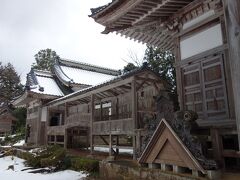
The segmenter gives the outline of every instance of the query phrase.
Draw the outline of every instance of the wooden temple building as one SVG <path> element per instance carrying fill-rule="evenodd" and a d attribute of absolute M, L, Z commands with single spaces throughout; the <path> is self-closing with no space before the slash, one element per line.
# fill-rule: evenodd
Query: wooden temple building
<path fill-rule="evenodd" d="M 181 111 L 191 110 L 196 112 L 198 116 L 197 122 L 200 134 L 207 136 L 207 148 L 211 158 L 216 161 L 220 169 L 226 169 L 240 166 L 240 155 L 239 151 L 240 141 L 240 39 L 240 0 L 113 0 L 108 4 L 97 8 L 91 9 L 92 13 L 90 16 L 98 23 L 105 26 L 104 34 L 115 32 L 120 35 L 148 45 L 160 48 L 164 51 L 170 51 L 175 54 L 176 59 L 175 63 L 177 74 L 177 88 L 180 106 Z M 169 125 L 162 121 L 157 130 L 159 134 L 153 135 L 157 139 L 152 139 L 141 157 L 139 162 L 157 165 L 166 164 L 182 166 L 187 166 L 191 169 L 200 167 L 186 147 L 180 143 L 179 139 Z M 172 152 L 174 148 L 178 149 L 186 157 L 184 163 L 181 156 L 176 156 L 176 152 Z"/>
<path fill-rule="evenodd" d="M 29 144 L 39 145 L 43 145 L 47 143 L 46 136 L 47 129 L 47 125 L 55 126 L 59 126 L 64 125 L 64 119 L 62 115 L 58 113 L 52 114 L 56 117 L 48 125 L 48 109 L 45 105 L 49 102 L 67 95 L 72 93 L 98 84 L 113 78 L 119 75 L 119 71 L 111 69 L 96 66 L 88 64 L 65 59 L 60 59 L 55 62 L 52 68 L 51 72 L 32 69 L 27 76 L 26 88 L 24 94 L 13 102 L 13 105 L 18 106 L 27 106 L 27 114 L 26 127 L 27 131 L 26 136 L 26 142 Z M 61 121 L 57 120 L 61 118 Z"/>
<path fill-rule="evenodd" d="M 93 9 L 90 16 L 98 23 L 105 26 L 104 34 L 114 32 L 131 39 L 174 53 L 176 59 L 175 64 L 177 75 L 177 88 L 180 106 L 180 112 L 173 113 L 172 103 L 167 97 L 168 84 L 159 77 L 156 73 L 144 66 L 124 74 L 118 71 L 65 59 L 57 60 L 50 72 L 33 69 L 27 76 L 27 83 L 25 93 L 12 104 L 16 106 L 26 106 L 28 111 L 26 124 L 27 134 L 27 143 L 36 145 L 57 144 L 72 149 L 89 148 L 92 154 L 97 147 L 108 148 L 110 156 L 117 155 L 121 149 L 131 149 L 133 157 L 143 166 L 151 168 L 159 168 L 164 171 L 172 170 L 176 173 L 189 172 L 194 175 L 199 174 L 212 178 L 215 171 L 239 168 L 240 164 L 239 148 L 240 144 L 240 23 L 240 1 L 236 0 L 112 0 L 109 4 Z"/>
<path fill-rule="evenodd" d="M 49 123 L 47 126 L 47 132 L 48 144 L 61 144 L 68 148 L 73 148 L 90 147 L 92 153 L 95 147 L 109 148 L 109 155 L 115 155 L 119 153 L 119 149 L 132 149 L 134 158 L 136 158 L 137 152 L 140 151 L 141 140 L 146 134 L 147 129 L 145 128 L 147 121 L 143 118 L 147 115 L 152 117 L 156 116 L 156 98 L 159 92 L 166 90 L 167 84 L 161 80 L 159 76 L 152 71 L 145 67 L 140 68 L 116 77 L 110 80 L 97 85 L 73 93 L 45 104 L 48 108 L 49 118 Z M 54 123 L 57 120 L 65 123 Z"/>

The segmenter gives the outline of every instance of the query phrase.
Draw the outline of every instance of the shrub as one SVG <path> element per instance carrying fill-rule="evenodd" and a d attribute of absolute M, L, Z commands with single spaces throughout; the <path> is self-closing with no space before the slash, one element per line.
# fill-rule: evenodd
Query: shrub
<path fill-rule="evenodd" d="M 51 155 L 45 158 L 41 158 L 40 163 L 41 161 L 41 167 L 52 167 L 52 166 L 57 168 L 61 168 L 61 166 L 63 163 L 66 153 L 66 151 L 62 148 L 58 148 L 60 149 L 55 149 L 57 150 L 53 151 Z"/>
<path fill-rule="evenodd" d="M 58 168 L 59 167 L 60 167 L 65 157 L 66 152 L 65 151 L 64 149 L 58 146 L 50 146 L 40 151 L 35 155 L 31 153 L 27 152 L 23 152 L 19 153 L 19 157 L 26 160 L 25 163 L 27 165 L 35 168 L 48 167 L 53 166 Z"/>
<path fill-rule="evenodd" d="M 99 171 L 99 161 L 91 159 L 78 157 L 75 157 L 71 158 L 71 164 L 73 169 L 79 171 L 86 171 L 90 173 L 95 173 Z"/>

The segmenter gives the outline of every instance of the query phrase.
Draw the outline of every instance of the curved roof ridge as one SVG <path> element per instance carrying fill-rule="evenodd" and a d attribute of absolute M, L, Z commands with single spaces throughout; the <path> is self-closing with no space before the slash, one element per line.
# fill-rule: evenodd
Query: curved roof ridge
<path fill-rule="evenodd" d="M 59 63 L 56 63 L 53 68 L 54 71 L 56 75 L 63 83 L 64 84 L 68 86 L 70 86 L 71 83 L 74 83 L 73 79 L 72 79 L 65 74 L 61 67 Z"/>
<path fill-rule="evenodd" d="M 77 61 L 64 58 L 61 58 L 59 61 L 59 63 L 67 66 L 71 66 L 76 68 L 80 68 L 86 70 L 97 72 L 105 74 L 113 75 L 116 76 L 120 74 L 119 70 L 103 67 L 87 63 Z"/>

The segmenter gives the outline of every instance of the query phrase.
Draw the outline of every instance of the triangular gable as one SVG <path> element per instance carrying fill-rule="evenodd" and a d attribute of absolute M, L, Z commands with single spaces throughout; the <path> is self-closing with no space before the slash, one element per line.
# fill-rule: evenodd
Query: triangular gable
<path fill-rule="evenodd" d="M 186 167 L 193 170 L 197 170 L 200 171 L 205 174 L 205 171 L 199 163 L 191 153 L 182 142 L 170 126 L 164 118 L 159 124 L 148 144 L 141 156 L 139 160 L 139 163 L 146 163 L 150 164 L 151 163 L 164 164 L 175 165 L 183 167 Z"/>

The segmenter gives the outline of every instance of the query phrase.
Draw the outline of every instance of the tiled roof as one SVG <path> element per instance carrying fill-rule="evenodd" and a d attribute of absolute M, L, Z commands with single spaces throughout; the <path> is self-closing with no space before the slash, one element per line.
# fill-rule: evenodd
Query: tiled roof
<path fill-rule="evenodd" d="M 146 70 L 150 71 L 158 76 L 160 75 L 156 73 L 152 71 L 152 70 L 145 66 L 141 66 L 143 67 L 137 68 L 135 69 L 126 73 L 113 78 L 107 81 L 97 84 L 97 85 L 86 88 L 72 93 L 65 96 L 57 99 L 50 102 L 49 103 L 49 104 L 53 104 L 60 101 L 65 100 L 72 97 L 86 93 L 91 91 L 105 86 L 120 81 L 129 77 L 136 74 Z M 164 85 L 166 85 L 167 86 L 165 81 L 163 81 Z"/>
<path fill-rule="evenodd" d="M 119 71 L 107 68 L 97 66 L 93 65 L 65 59 L 60 59 L 54 66 L 54 72 L 60 81 L 67 86 L 72 86 L 76 85 L 79 86 L 83 85 L 84 87 L 88 86 L 92 86 L 108 80 L 120 74 Z"/>
<path fill-rule="evenodd" d="M 59 96 L 64 96 L 64 93 L 63 93 L 54 79 L 52 74 L 50 72 L 35 70 L 32 69 L 30 73 L 28 74 L 27 78 L 28 82 L 27 85 L 30 91 L 35 93 L 49 95 L 56 96 L 61 97 Z"/>
<path fill-rule="evenodd" d="M 98 84 L 102 82 L 104 82 L 111 79 L 116 76 L 101 73 L 97 72 L 89 71 L 81 69 L 64 66 L 61 66 L 61 68 L 65 74 L 66 74 L 73 79 L 73 82 L 78 84 L 91 85 L 91 86 L 94 85 Z"/>
<path fill-rule="evenodd" d="M 119 70 L 112 69 L 108 68 L 95 65 L 90 64 L 77 61 L 66 59 L 62 59 L 64 58 L 60 59 L 58 63 L 59 63 L 59 65 L 69 66 L 70 67 L 74 67 L 86 70 L 97 72 L 105 74 L 113 75 L 116 76 L 120 74 L 119 71 Z"/>

